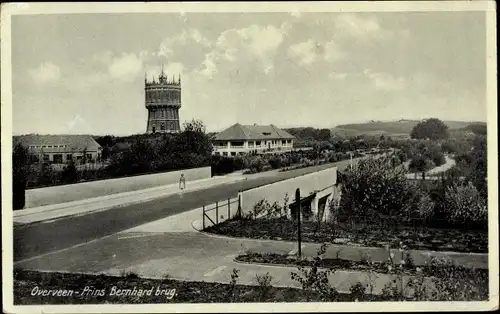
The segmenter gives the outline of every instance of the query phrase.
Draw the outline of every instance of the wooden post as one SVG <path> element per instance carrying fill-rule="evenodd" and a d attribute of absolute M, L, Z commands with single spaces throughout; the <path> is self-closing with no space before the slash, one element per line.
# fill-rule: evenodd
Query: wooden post
<path fill-rule="evenodd" d="M 216 203 L 216 224 L 218 224 L 218 200 Z"/>
<path fill-rule="evenodd" d="M 205 205 L 203 205 L 203 209 L 202 222 L 203 228 L 202 230 L 206 229 L 205 228 Z"/>
<path fill-rule="evenodd" d="M 296 199 L 297 213 L 298 231 L 298 257 L 301 258 L 301 222 L 300 218 L 301 214 L 300 207 L 300 190 L 298 187 L 296 190 Z"/>
<path fill-rule="evenodd" d="M 242 194 L 238 193 L 238 215 L 241 219 L 241 195 Z"/>
<path fill-rule="evenodd" d="M 230 213 L 230 198 L 228 198 L 228 215 L 227 219 L 230 219 L 231 218 Z"/>

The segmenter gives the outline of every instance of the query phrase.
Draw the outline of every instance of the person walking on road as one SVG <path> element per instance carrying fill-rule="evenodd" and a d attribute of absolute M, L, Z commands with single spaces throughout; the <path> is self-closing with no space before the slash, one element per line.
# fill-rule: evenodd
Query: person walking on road
<path fill-rule="evenodd" d="M 179 187 L 181 191 L 182 192 L 186 187 L 186 181 L 184 175 L 185 174 L 181 174 L 179 182 Z"/>

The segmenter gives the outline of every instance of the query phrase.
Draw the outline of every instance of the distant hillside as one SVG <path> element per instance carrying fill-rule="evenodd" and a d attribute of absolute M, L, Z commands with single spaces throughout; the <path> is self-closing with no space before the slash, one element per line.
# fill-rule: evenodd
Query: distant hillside
<path fill-rule="evenodd" d="M 382 135 L 396 137 L 408 137 L 415 125 L 421 121 L 419 120 L 400 120 L 398 121 L 372 121 L 365 123 L 349 124 L 339 125 L 332 129 L 332 135 L 342 137 L 350 137 L 362 135 L 378 136 Z M 462 129 L 472 124 L 487 124 L 483 122 L 446 121 L 442 121 L 447 125 L 450 130 Z"/>

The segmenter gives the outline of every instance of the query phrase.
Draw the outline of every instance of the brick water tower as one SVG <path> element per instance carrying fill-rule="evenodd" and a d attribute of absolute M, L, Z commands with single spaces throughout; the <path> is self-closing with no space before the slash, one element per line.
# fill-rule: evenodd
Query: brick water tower
<path fill-rule="evenodd" d="M 179 114 L 179 110 L 181 106 L 181 81 L 180 74 L 177 80 L 176 80 L 174 75 L 169 81 L 167 76 L 162 69 L 161 73 L 157 79 L 153 77 L 152 81 L 148 81 L 147 74 L 145 80 L 145 105 L 148 112 L 147 133 L 176 133 L 180 132 Z"/>

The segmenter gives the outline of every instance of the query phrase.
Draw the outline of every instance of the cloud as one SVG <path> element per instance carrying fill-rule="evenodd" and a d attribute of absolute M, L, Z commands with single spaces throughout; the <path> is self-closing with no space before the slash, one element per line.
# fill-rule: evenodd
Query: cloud
<path fill-rule="evenodd" d="M 92 57 L 92 60 L 95 62 L 101 63 L 107 65 L 109 65 L 112 60 L 113 54 L 111 51 L 107 50 L 105 51 L 103 51 L 95 53 Z"/>
<path fill-rule="evenodd" d="M 194 28 L 187 29 L 183 29 L 182 32 L 176 35 L 165 38 L 160 44 L 159 49 L 157 53 L 158 56 L 163 56 L 167 58 L 174 56 L 175 50 L 181 48 L 185 46 L 192 46 L 192 44 L 196 44 L 200 45 L 204 47 L 210 47 L 212 43 L 210 40 L 203 36 L 199 30 Z"/>
<path fill-rule="evenodd" d="M 316 41 L 310 38 L 308 41 L 297 44 L 290 46 L 289 51 L 289 55 L 294 58 L 299 60 L 299 64 L 304 65 L 309 65 L 316 61 L 319 57 L 324 59 L 326 61 L 332 63 L 343 58 L 345 54 L 344 54 L 340 48 L 336 43 L 332 41 L 323 43 Z"/>
<path fill-rule="evenodd" d="M 67 124 L 67 128 L 69 131 L 69 133 L 82 133 L 91 134 L 91 128 L 89 125 L 80 115 L 77 114 L 73 116 L 73 117 Z"/>
<path fill-rule="evenodd" d="M 29 70 L 29 72 L 32 78 L 36 81 L 40 83 L 47 83 L 57 81 L 61 77 L 61 73 L 60 68 L 56 65 L 50 62 L 45 62 L 41 64 L 35 69 Z"/>
<path fill-rule="evenodd" d="M 328 77 L 335 80 L 345 80 L 347 77 L 347 73 L 341 73 L 333 72 L 328 74 Z"/>
<path fill-rule="evenodd" d="M 341 49 L 335 42 L 331 41 L 324 44 L 324 49 L 323 54 L 325 61 L 332 63 L 341 59 L 345 56 L 344 52 Z"/>
<path fill-rule="evenodd" d="M 218 37 L 212 50 L 206 54 L 204 59 L 198 72 L 208 77 L 212 77 L 215 72 L 217 74 L 219 65 L 223 64 L 231 68 L 232 64 L 238 63 L 249 67 L 252 66 L 262 73 L 269 73 L 274 67 L 273 59 L 282 44 L 290 26 L 288 23 L 283 23 L 279 28 L 273 25 L 261 26 L 254 24 L 248 27 L 237 29 L 230 29 L 222 32 Z M 237 68 L 238 72 L 244 68 Z"/>
<path fill-rule="evenodd" d="M 135 54 L 131 53 L 123 53 L 120 57 L 116 57 L 112 59 L 108 69 L 109 75 L 113 78 L 122 80 L 127 81 L 132 81 L 138 74 L 142 72 L 143 66 L 143 62 L 140 57 Z"/>
<path fill-rule="evenodd" d="M 299 64 L 304 65 L 308 65 L 312 63 L 316 60 L 317 54 L 316 50 L 317 44 L 311 38 L 306 42 L 304 42 L 293 45 L 290 46 L 288 54 L 292 57 L 299 60 Z"/>
<path fill-rule="evenodd" d="M 347 13 L 341 13 L 334 21 L 334 23 L 336 30 L 343 34 L 350 36 L 365 37 L 371 36 L 382 33 L 382 29 L 376 17 L 372 16 L 363 16 L 355 14 Z"/>
<path fill-rule="evenodd" d="M 395 77 L 387 73 L 373 72 L 370 70 L 365 70 L 364 72 L 365 76 L 369 78 L 373 84 L 376 89 L 384 91 L 396 91 L 404 89 L 407 85 L 405 79 L 401 77 Z"/>

